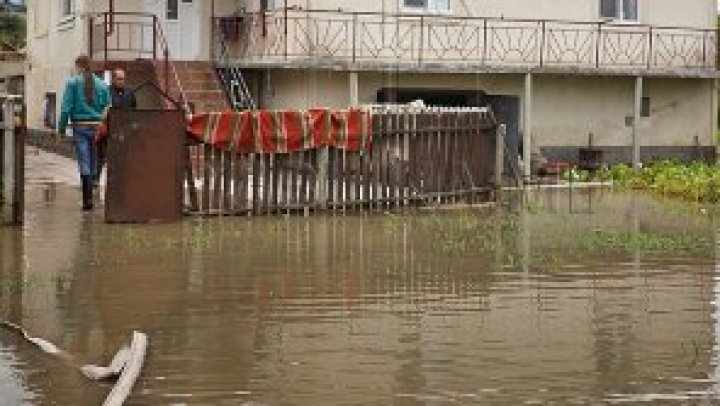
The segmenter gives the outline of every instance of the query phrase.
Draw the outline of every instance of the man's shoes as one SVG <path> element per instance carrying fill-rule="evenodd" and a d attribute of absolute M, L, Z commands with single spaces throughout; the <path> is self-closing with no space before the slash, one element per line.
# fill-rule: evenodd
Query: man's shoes
<path fill-rule="evenodd" d="M 93 182 L 91 176 L 81 176 L 82 186 L 82 211 L 91 211 L 94 209 L 93 200 Z"/>

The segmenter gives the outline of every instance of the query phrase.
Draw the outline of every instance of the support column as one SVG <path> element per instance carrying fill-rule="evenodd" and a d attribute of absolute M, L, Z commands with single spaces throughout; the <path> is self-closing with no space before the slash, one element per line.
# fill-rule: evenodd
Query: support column
<path fill-rule="evenodd" d="M 350 96 L 350 106 L 355 107 L 359 105 L 359 76 L 358 72 L 350 72 L 349 78 Z"/>
<path fill-rule="evenodd" d="M 640 164 L 640 141 L 639 126 L 641 118 L 643 87 L 643 78 L 638 75 L 635 79 L 634 108 L 632 133 L 633 167 L 638 168 Z"/>
<path fill-rule="evenodd" d="M 533 87 L 533 74 L 528 72 L 525 76 L 524 87 L 523 118 L 523 154 L 524 176 L 526 183 L 531 176 L 531 164 L 532 138 L 532 129 Z"/>

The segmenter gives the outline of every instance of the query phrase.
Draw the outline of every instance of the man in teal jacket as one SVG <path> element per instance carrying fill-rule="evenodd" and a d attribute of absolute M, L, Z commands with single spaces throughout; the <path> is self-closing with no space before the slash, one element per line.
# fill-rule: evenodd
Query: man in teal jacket
<path fill-rule="evenodd" d="M 93 74 L 90 64 L 90 59 L 86 56 L 81 56 L 76 59 L 75 63 L 78 74 L 69 79 L 65 87 L 58 126 L 60 134 L 65 134 L 67 127 L 72 123 L 74 141 L 82 184 L 83 210 L 93 210 L 93 178 L 96 172 L 97 159 L 93 144 L 96 133 L 104 121 L 110 102 L 108 86 L 99 78 Z"/>

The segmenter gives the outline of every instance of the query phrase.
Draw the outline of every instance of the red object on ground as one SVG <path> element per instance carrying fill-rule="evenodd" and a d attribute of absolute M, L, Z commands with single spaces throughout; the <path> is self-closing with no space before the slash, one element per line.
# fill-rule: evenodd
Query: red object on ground
<path fill-rule="evenodd" d="M 332 111 L 325 109 L 312 109 L 305 112 L 297 111 L 259 111 L 203 113 L 190 116 L 187 132 L 197 140 L 215 147 L 245 153 L 287 153 L 307 150 L 327 146 L 334 147 L 352 152 L 370 150 L 372 145 L 372 118 L 370 112 L 355 109 L 338 111 Z"/>

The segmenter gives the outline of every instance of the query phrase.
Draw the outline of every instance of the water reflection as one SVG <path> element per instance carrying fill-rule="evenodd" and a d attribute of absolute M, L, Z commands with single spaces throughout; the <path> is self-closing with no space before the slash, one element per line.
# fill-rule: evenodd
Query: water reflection
<path fill-rule="evenodd" d="M 443 402 L 502 404 L 555 401 L 561 403 L 639 400 L 652 394 L 703 399 L 717 376 L 716 272 L 713 252 L 650 254 L 641 250 L 612 252 L 576 251 L 589 229 L 601 228 L 639 232 L 685 233 L 714 238 L 712 226 L 689 210 L 638 196 L 620 196 L 598 190 L 539 191 L 511 200 L 500 213 L 478 212 L 381 216 L 190 220 L 178 225 L 140 226 L 110 226 L 75 211 L 77 191 L 58 188 L 52 203 L 38 197 L 23 233 L 2 229 L 2 282 L 14 290 L 2 289 L 0 313 L 67 349 L 81 362 L 105 362 L 135 328 L 149 333 L 152 347 L 144 375 L 134 393 L 133 404 L 360 404 L 433 404 Z M 33 403 L 98 404 L 109 387 L 85 383 L 65 364 L 53 361 L 0 330 L 0 388 L 12 387 L 16 397 Z"/>

